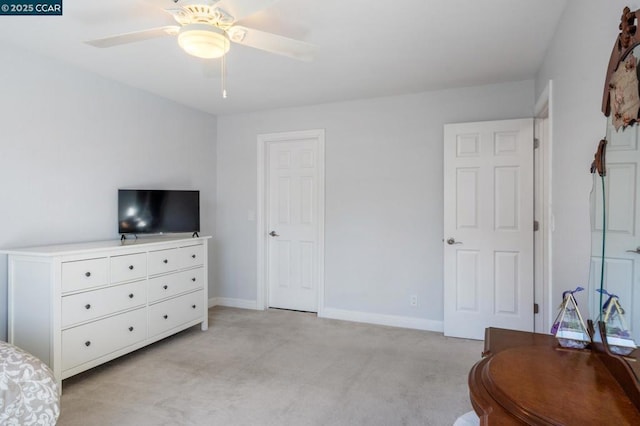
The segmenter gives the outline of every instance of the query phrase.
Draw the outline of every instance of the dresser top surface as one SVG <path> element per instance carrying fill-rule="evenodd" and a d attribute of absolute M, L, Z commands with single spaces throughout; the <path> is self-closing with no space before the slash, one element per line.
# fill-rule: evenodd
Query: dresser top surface
<path fill-rule="evenodd" d="M 472 404 L 481 418 L 482 424 L 640 424 L 640 413 L 618 379 L 606 365 L 607 358 L 597 351 L 560 348 L 554 336 L 488 327 L 485 334 L 485 347 L 484 358 L 473 366 L 469 376 L 469 386 Z"/>
<path fill-rule="evenodd" d="M 50 257 L 57 256 L 70 255 L 95 251 L 111 250 L 123 248 L 139 247 L 145 249 L 165 245 L 168 243 L 184 243 L 184 245 L 192 245 L 212 238 L 208 236 L 193 237 L 187 236 L 152 236 L 142 238 L 122 240 L 108 240 L 66 244 L 48 245 L 29 247 L 4 249 L 0 250 L 0 254 L 30 256 L 45 256 Z"/>

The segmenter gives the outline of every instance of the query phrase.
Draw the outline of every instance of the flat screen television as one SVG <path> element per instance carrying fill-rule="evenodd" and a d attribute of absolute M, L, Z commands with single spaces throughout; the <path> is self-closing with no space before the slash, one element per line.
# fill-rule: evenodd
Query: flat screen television
<path fill-rule="evenodd" d="M 152 190 L 130 189 L 118 189 L 118 233 L 123 234 L 146 234 L 181 233 L 195 233 L 200 231 L 199 196 L 199 190 Z"/>

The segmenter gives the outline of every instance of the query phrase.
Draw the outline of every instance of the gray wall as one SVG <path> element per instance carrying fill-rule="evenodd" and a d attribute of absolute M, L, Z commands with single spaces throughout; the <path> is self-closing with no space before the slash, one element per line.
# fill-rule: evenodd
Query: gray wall
<path fill-rule="evenodd" d="M 618 27 L 623 8 L 628 5 L 632 10 L 639 9 L 640 3 L 620 0 L 570 0 L 566 8 L 536 81 L 536 92 L 541 93 L 550 78 L 553 82 L 552 109 L 553 165 L 552 208 L 554 219 L 552 272 L 553 276 L 552 309 L 559 305 L 562 291 L 580 285 L 586 288 L 588 281 L 591 240 L 589 199 L 592 183 L 589 167 L 600 139 L 605 136 L 606 120 L 600 109 L 606 71 L 613 46 L 619 31 Z M 579 294 L 579 302 L 586 310 L 586 291 Z"/>
<path fill-rule="evenodd" d="M 203 191 L 203 229 L 217 237 L 214 244 L 211 296 L 254 302 L 256 295 L 256 223 L 248 220 L 248 211 L 256 211 L 256 134 L 315 128 L 326 128 L 326 306 L 349 310 L 442 320 L 442 125 L 446 123 L 532 116 L 532 104 L 551 78 L 554 82 L 553 105 L 553 249 L 554 307 L 558 304 L 561 290 L 587 283 L 590 245 L 589 196 L 592 180 L 587 171 L 599 139 L 604 135 L 605 118 L 599 113 L 604 76 L 623 6 L 640 7 L 639 1 L 570 0 L 535 83 L 525 82 L 297 108 L 218 117 L 218 159 L 216 155 L 216 118 L 2 44 L 0 53 L 5 60 L 0 68 L 0 123 L 0 248 L 115 237 L 115 189 L 120 186 L 197 187 Z M 6 260 L 0 257 L 0 338 L 6 327 Z M 408 294 L 417 294 L 420 302 L 416 310 L 408 307 Z"/>
<path fill-rule="evenodd" d="M 203 234 L 212 234 L 215 224 L 215 160 L 216 118 L 132 88 L 108 81 L 97 76 L 0 43 L 0 55 L 3 59 L 0 70 L 0 248 L 117 238 L 117 187 L 139 187 L 201 190 Z M 0 339 L 6 339 L 6 256 L 0 256 Z"/>
<path fill-rule="evenodd" d="M 217 297 L 229 299 L 241 307 L 256 301 L 256 222 L 247 218 L 256 211 L 257 185 L 257 134 L 320 128 L 326 129 L 325 307 L 370 314 L 427 319 L 440 324 L 443 318 L 443 127 L 444 123 L 532 117 L 534 101 L 534 81 L 525 81 L 490 86 L 438 91 L 401 96 L 355 101 L 218 117 L 217 190 L 216 264 L 215 269 Z M 419 308 L 409 307 L 410 294 L 418 295 Z"/>

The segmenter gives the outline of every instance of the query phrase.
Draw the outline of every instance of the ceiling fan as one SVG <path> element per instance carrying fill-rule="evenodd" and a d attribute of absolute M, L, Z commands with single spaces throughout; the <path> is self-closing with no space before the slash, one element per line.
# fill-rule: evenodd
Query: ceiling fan
<path fill-rule="evenodd" d="M 179 25 L 157 27 L 145 30 L 125 33 L 85 42 L 93 46 L 103 48 L 146 40 L 169 35 L 177 37 L 179 46 L 188 54 L 206 59 L 223 57 L 229 51 L 231 42 L 304 61 L 313 60 L 314 46 L 308 43 L 236 24 L 240 19 L 253 14 L 274 4 L 279 0 L 171 0 L 180 7 L 165 9 L 176 21 Z"/>

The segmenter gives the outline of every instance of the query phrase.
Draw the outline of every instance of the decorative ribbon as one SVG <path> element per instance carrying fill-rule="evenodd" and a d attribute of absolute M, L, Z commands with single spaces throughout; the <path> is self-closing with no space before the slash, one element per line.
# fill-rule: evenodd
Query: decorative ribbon
<path fill-rule="evenodd" d="M 572 295 L 577 292 L 583 291 L 585 289 L 579 286 L 574 290 L 572 291 L 570 290 L 564 291 L 562 294 L 563 301 L 565 299 L 567 294 L 571 294 Z"/>
<path fill-rule="evenodd" d="M 602 311 L 606 311 L 609 305 L 612 301 L 614 299 L 619 299 L 618 295 L 613 294 L 608 292 L 604 289 L 597 289 L 595 290 L 602 294 L 608 296 L 608 298 L 602 306 Z"/>

